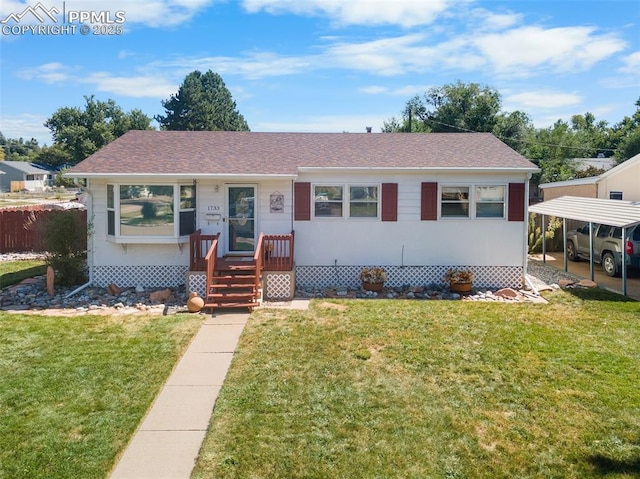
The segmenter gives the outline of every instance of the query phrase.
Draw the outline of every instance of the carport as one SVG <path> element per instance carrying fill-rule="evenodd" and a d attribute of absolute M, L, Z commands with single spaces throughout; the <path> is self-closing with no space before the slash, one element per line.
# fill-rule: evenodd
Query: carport
<path fill-rule="evenodd" d="M 640 223 L 640 203 L 636 202 L 567 196 L 554 199 L 530 206 L 529 212 L 542 215 L 543 233 L 543 262 L 546 257 L 546 216 L 554 216 L 563 219 L 563 241 L 564 269 L 568 272 L 567 238 L 566 219 L 579 220 L 589 224 L 590 264 L 590 279 L 594 281 L 594 259 L 593 238 L 594 224 L 602 224 L 622 228 L 622 247 L 624 251 L 628 236 L 628 229 Z M 627 275 L 626 256 L 623 250 L 623 258 L 621 267 L 622 277 L 622 293 L 627 296 Z"/>

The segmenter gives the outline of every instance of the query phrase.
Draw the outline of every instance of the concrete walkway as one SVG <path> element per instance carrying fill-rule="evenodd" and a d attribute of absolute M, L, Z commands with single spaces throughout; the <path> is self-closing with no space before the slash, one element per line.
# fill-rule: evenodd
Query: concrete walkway
<path fill-rule="evenodd" d="M 110 479 L 189 479 L 207 430 L 214 406 L 242 332 L 248 318 L 249 313 L 222 313 L 205 321 L 167 381 L 112 472 Z"/>

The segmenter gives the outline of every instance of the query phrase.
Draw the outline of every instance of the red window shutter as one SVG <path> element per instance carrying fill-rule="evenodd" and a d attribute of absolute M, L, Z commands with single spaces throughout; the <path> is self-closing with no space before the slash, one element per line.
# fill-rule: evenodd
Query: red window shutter
<path fill-rule="evenodd" d="M 309 221 L 311 216 L 311 184 L 307 182 L 296 182 L 294 185 L 294 220 L 299 221 Z"/>
<path fill-rule="evenodd" d="M 433 221 L 437 220 L 438 206 L 438 200 L 437 196 L 438 186 L 437 182 L 423 182 L 421 185 L 421 220 L 425 221 Z"/>
<path fill-rule="evenodd" d="M 508 200 L 508 221 L 525 221 L 525 183 L 509 183 Z"/>
<path fill-rule="evenodd" d="M 382 221 L 397 221 L 398 197 L 398 183 L 382 183 L 382 208 L 381 215 Z"/>

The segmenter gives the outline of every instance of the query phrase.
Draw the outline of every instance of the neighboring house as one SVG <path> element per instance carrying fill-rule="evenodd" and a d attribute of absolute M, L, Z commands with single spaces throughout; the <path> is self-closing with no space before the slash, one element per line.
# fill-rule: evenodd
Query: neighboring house
<path fill-rule="evenodd" d="M 640 153 L 600 175 L 593 177 L 542 184 L 538 186 L 543 192 L 543 199 L 546 201 L 563 196 L 573 196 L 593 198 L 611 199 L 633 201 L 640 201 Z"/>
<path fill-rule="evenodd" d="M 601 170 L 607 171 L 616 166 L 616 162 L 614 158 L 606 158 L 603 156 L 599 157 L 593 158 L 573 158 L 568 161 L 575 166 L 577 171 L 585 171 L 590 168 L 593 168 Z"/>
<path fill-rule="evenodd" d="M 90 281 L 96 285 L 143 286 L 167 286 L 183 284 L 193 256 L 202 256 L 188 236 L 198 229 L 205 235 L 218 235 L 216 257 L 253 254 L 256 248 L 265 248 L 264 268 L 278 256 L 292 254 L 296 284 L 301 287 L 360 286 L 359 273 L 363 266 L 379 265 L 386 268 L 389 286 L 440 284 L 448 267 L 467 266 L 475 272 L 475 284 L 480 287 L 521 286 L 526 267 L 528 183 L 536 166 L 490 134 L 395 134 L 130 131 L 69 170 L 67 176 L 87 179 L 88 206 L 93 228 L 89 254 Z M 283 251 L 275 242 L 285 235 L 290 241 Z M 263 232 L 271 245 L 257 241 Z"/>
<path fill-rule="evenodd" d="M 42 191 L 47 187 L 51 186 L 53 176 L 52 172 L 44 168 L 28 162 L 18 161 L 0 161 L 0 170 L 6 174 L 0 176 L 0 191 L 17 191 L 26 190 L 34 192 Z"/>

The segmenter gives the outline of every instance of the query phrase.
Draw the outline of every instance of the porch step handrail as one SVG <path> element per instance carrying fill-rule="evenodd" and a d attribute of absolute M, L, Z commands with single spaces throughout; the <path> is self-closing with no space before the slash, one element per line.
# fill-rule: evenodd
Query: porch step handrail
<path fill-rule="evenodd" d="M 213 289 L 214 277 L 215 265 L 217 257 L 218 239 L 216 234 L 216 236 L 211 243 L 211 245 L 204 259 L 204 262 L 206 266 L 206 293 L 205 302 L 211 293 Z"/>

